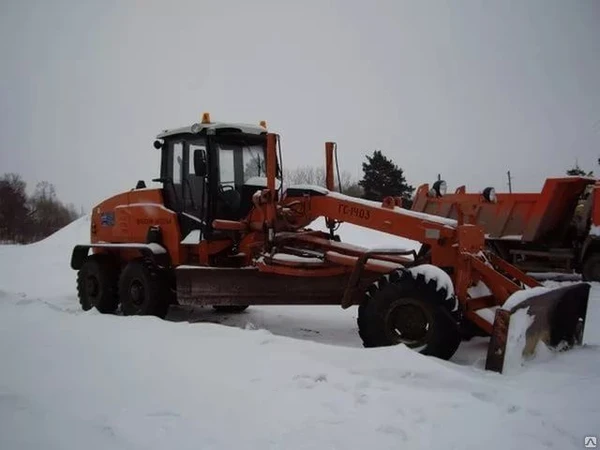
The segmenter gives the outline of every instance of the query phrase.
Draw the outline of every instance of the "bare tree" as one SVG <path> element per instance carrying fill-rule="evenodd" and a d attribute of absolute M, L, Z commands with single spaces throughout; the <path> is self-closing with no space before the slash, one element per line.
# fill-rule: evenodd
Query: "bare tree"
<path fill-rule="evenodd" d="M 3 175 L 0 179 L 0 240 L 14 242 L 24 242 L 25 238 L 25 231 L 28 214 L 27 203 L 26 184 L 18 174 L 10 173 Z"/>
<path fill-rule="evenodd" d="M 326 173 L 325 169 L 321 167 L 305 166 L 301 166 L 294 169 L 288 169 L 284 170 L 284 181 L 289 185 L 296 185 L 300 184 L 313 185 L 324 187 L 326 186 Z M 334 173 L 334 185 L 336 190 L 339 190 L 340 183 L 341 185 L 343 193 L 347 193 L 348 195 L 359 196 L 362 192 L 353 178 L 349 171 L 343 171 L 340 173 L 341 183 L 339 181 L 336 173 Z"/>

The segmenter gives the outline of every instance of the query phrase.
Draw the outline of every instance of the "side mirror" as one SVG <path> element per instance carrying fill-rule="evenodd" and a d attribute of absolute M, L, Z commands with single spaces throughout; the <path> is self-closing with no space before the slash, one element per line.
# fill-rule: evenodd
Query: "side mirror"
<path fill-rule="evenodd" d="M 163 144 L 163 143 L 158 140 L 155 140 L 153 144 L 154 148 L 157 149 L 157 150 L 162 148 Z"/>
<path fill-rule="evenodd" d="M 195 150 L 193 160 L 194 165 L 194 169 L 195 175 L 203 177 L 207 175 L 207 169 L 206 156 L 204 150 Z"/>

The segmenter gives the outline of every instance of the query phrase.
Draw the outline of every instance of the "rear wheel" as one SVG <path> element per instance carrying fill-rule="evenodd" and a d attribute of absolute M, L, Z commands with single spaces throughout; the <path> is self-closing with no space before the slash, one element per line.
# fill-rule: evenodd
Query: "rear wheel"
<path fill-rule="evenodd" d="M 121 275 L 119 282 L 119 297 L 121 301 L 121 308 L 124 315 L 151 315 L 164 318 L 168 311 L 171 297 L 166 277 L 161 275 L 151 264 L 140 260 L 136 260 L 127 264 Z"/>
<path fill-rule="evenodd" d="M 228 313 L 240 313 L 246 310 L 249 306 L 250 305 L 213 305 L 213 307 L 217 312 Z"/>
<path fill-rule="evenodd" d="M 114 313 L 118 306 L 118 294 L 117 290 L 118 276 L 118 271 L 115 265 L 109 256 L 105 255 L 96 254 L 89 256 L 78 272 L 77 277 L 77 285 L 78 297 L 83 310 L 87 311 L 95 307 L 100 313 Z"/>
<path fill-rule="evenodd" d="M 454 303 L 446 301 L 447 294 L 445 289 L 438 290 L 435 280 L 426 281 L 422 274 L 414 276 L 409 271 L 399 270 L 383 277 L 368 289 L 364 302 L 359 306 L 358 319 L 359 332 L 365 347 L 376 347 L 403 344 L 423 354 L 445 359 L 451 358 L 456 351 L 461 341 L 461 337 L 458 325 L 450 310 Z"/>

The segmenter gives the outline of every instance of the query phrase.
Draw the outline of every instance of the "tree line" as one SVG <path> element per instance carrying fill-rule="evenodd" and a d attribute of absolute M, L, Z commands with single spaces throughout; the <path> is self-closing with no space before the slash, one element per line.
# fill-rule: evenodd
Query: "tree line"
<path fill-rule="evenodd" d="M 32 195 L 28 195 L 26 183 L 19 174 L 8 173 L 0 177 L 0 242 L 24 244 L 38 241 L 57 231 L 82 215 L 72 204 L 65 204 L 58 199 L 53 185 L 46 181 L 38 182 Z"/>
<path fill-rule="evenodd" d="M 375 150 L 371 155 L 367 155 L 362 167 L 363 177 L 356 182 L 348 171 L 342 171 L 339 177 L 335 174 L 335 186 L 343 193 L 350 196 L 376 201 L 382 201 L 384 197 L 391 196 L 403 198 L 405 206 L 410 207 L 415 188 L 407 183 L 403 169 L 399 167 L 379 150 Z M 294 169 L 284 170 L 283 179 L 288 185 L 301 184 L 310 184 L 325 187 L 325 168 L 321 167 L 302 166 Z"/>
<path fill-rule="evenodd" d="M 38 182 L 32 195 L 27 195 L 25 182 L 19 174 L 8 173 L 0 177 L 0 243 L 31 243 L 42 239 L 57 231 L 82 215 L 72 204 L 65 204 L 58 199 L 53 185 L 46 181 Z M 379 150 L 375 150 L 362 164 L 363 177 L 356 181 L 348 171 L 342 171 L 339 175 L 335 174 L 336 189 L 351 196 L 380 202 L 386 196 L 402 197 L 405 207 L 410 208 L 415 188 L 407 183 L 403 169 L 399 167 Z M 300 184 L 307 184 L 325 187 L 326 173 L 323 167 L 302 166 L 294 169 L 285 169 L 283 175 L 284 182 L 289 185 Z M 586 172 L 576 164 L 565 172 L 568 176 L 594 176 L 592 171 Z M 264 161 L 258 161 L 258 172 L 260 172 Z"/>

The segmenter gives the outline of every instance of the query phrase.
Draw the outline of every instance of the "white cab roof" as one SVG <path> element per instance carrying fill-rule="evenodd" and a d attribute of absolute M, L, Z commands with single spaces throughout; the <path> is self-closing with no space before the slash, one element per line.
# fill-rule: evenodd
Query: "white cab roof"
<path fill-rule="evenodd" d="M 233 123 L 211 122 L 213 123 L 199 123 L 184 127 L 165 130 L 157 135 L 157 139 L 164 138 L 173 135 L 185 133 L 190 133 L 194 134 L 202 130 L 207 129 L 236 128 L 241 130 L 244 133 L 260 135 L 267 132 L 267 130 L 257 125 Z M 191 131 L 194 126 L 195 130 Z"/>

